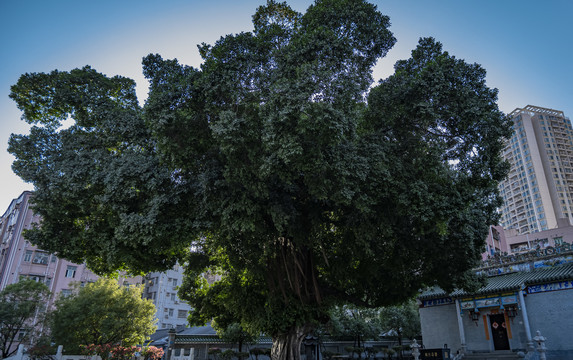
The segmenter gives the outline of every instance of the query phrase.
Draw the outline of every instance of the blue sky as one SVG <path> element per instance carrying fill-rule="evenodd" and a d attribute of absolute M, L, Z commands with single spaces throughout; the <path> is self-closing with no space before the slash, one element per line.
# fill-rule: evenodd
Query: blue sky
<path fill-rule="evenodd" d="M 31 184 L 25 184 L 11 172 L 12 157 L 5 151 L 10 133 L 27 133 L 27 126 L 20 118 L 20 112 L 8 97 L 10 87 L 25 72 L 48 72 L 55 69 L 67 70 L 88 65 L 110 76 L 118 74 L 135 79 L 138 84 L 138 96 L 143 104 L 147 91 L 147 85 L 141 73 L 141 58 L 150 53 L 158 53 L 165 58 L 177 58 L 180 62 L 194 66 L 201 64 L 196 45 L 202 42 L 212 43 L 225 34 L 252 30 L 251 15 L 265 0 L 213 0 L 209 1 L 181 0 L 152 1 L 148 0 L 97 1 L 59 0 L 0 0 L 0 215 L 23 190 L 33 190 Z M 567 117 L 573 117 L 573 0 L 526 0 L 373 0 L 380 11 L 390 17 L 392 30 L 398 41 L 387 57 L 380 60 L 374 72 L 375 80 L 391 75 L 394 61 L 408 57 L 420 37 L 432 36 L 443 43 L 445 49 L 458 58 L 481 64 L 487 71 L 487 85 L 499 89 L 499 106 L 505 113 L 530 104 L 564 111 Z M 311 4 L 311 0 L 287 1 L 296 10 L 302 12 Z"/>

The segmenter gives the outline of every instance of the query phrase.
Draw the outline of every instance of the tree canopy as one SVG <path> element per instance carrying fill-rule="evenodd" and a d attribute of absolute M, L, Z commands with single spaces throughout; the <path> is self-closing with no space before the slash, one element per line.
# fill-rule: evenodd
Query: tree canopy
<path fill-rule="evenodd" d="M 14 284 L 7 285 L 0 293 L 0 355 L 2 359 L 13 355 L 17 350 L 17 344 L 21 343 L 26 344 L 33 336 L 38 328 L 43 322 L 44 318 L 46 300 L 50 293 L 48 287 L 42 283 L 31 280 L 24 279 Z"/>
<path fill-rule="evenodd" d="M 379 313 L 380 321 L 380 326 L 387 335 L 394 336 L 398 339 L 399 345 L 402 345 L 402 341 L 404 338 L 413 339 L 421 334 L 420 318 L 417 303 L 412 300 L 400 304 L 387 307 L 381 308 Z"/>
<path fill-rule="evenodd" d="M 248 332 L 263 331 L 274 338 L 273 357 L 297 358 L 300 342 L 307 331 L 326 319 L 331 306 L 348 303 L 366 307 L 388 306 L 411 297 L 423 286 L 438 285 L 445 289 L 471 285 L 470 272 L 482 250 L 488 225 L 496 222 L 497 184 L 507 169 L 499 157 L 503 137 L 509 135 L 510 125 L 497 106 L 497 91 L 486 86 L 484 69 L 451 56 L 432 38 L 421 39 L 411 58 L 395 63 L 395 74 L 372 87 L 371 67 L 395 44 L 388 18 L 364 0 L 318 0 L 301 15 L 285 4 L 270 0 L 253 15 L 254 31 L 222 36 L 215 44 L 198 46 L 204 63 L 198 69 L 152 54 L 143 59 L 143 71 L 151 86 L 144 107 L 138 107 L 133 81 L 118 76 L 109 78 L 88 67 L 71 71 L 23 75 L 10 93 L 28 122 L 34 124 L 29 135 L 11 135 L 9 151 L 16 156 L 14 172 L 35 185 L 35 211 L 43 216 L 42 226 L 27 233 L 29 240 L 74 261 L 84 261 L 100 272 L 124 268 L 147 271 L 168 268 L 178 260 L 186 262 L 187 273 L 179 294 L 193 306 L 192 321 L 205 321 L 228 314 Z M 201 275 L 206 272 L 220 275 L 220 280 L 210 284 Z M 76 122 L 69 128 L 58 127 L 69 116 Z"/>
<path fill-rule="evenodd" d="M 75 293 L 67 297 L 60 297 L 55 304 L 55 309 L 51 314 L 51 325 L 52 337 L 57 344 L 63 345 L 68 352 L 80 351 L 80 345 L 93 345 L 116 344 L 120 343 L 124 346 L 129 346 L 141 344 L 156 330 L 155 307 L 151 301 L 141 297 L 142 289 L 134 286 L 126 287 L 120 286 L 115 279 L 100 279 L 94 283 L 90 283 L 82 287 L 77 287 Z"/>
<path fill-rule="evenodd" d="M 364 309 L 348 306 L 340 306 L 333 309 L 330 313 L 330 320 L 327 329 L 330 336 L 335 339 L 346 340 L 350 340 L 354 341 L 354 347 L 359 348 L 364 347 L 364 341 L 371 340 L 377 340 L 382 333 L 382 329 L 380 325 L 379 309 Z"/>

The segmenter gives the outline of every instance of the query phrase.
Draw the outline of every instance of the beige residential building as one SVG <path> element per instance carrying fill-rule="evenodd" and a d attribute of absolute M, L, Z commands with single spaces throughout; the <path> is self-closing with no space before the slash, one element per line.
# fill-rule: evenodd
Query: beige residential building
<path fill-rule="evenodd" d="M 514 229 L 519 234 L 527 234 L 557 228 L 558 219 L 564 218 L 573 224 L 573 129 L 570 121 L 562 111 L 528 105 L 523 108 L 516 109 L 508 115 L 512 118 L 514 132 L 503 150 L 503 157 L 512 165 L 508 178 L 500 184 L 500 191 L 504 201 L 501 211 L 502 217 L 500 222 L 504 229 Z"/>

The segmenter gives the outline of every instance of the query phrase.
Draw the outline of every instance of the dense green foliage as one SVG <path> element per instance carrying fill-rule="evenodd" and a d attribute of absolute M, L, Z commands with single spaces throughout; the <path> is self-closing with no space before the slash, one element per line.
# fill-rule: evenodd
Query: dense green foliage
<path fill-rule="evenodd" d="M 75 293 L 67 297 L 61 297 L 56 301 L 55 309 L 51 315 L 51 325 L 52 337 L 57 344 L 63 345 L 68 353 L 79 353 L 82 345 L 103 345 L 120 343 L 124 346 L 129 346 L 141 344 L 156 330 L 155 307 L 152 302 L 141 297 L 141 288 L 132 286 L 128 287 L 121 287 L 114 279 L 99 279 L 98 281 L 77 288 Z"/>
<path fill-rule="evenodd" d="M 237 323 L 233 323 L 222 329 L 216 329 L 219 336 L 225 343 L 230 344 L 233 349 L 236 346 L 239 352 L 243 352 L 243 346 L 247 344 L 251 344 L 256 342 L 259 338 L 259 334 L 251 334 L 247 332 Z"/>
<path fill-rule="evenodd" d="M 26 344 L 32 339 L 44 319 L 45 307 L 50 293 L 47 286 L 41 283 L 31 280 L 22 280 L 17 283 L 8 285 L 0 292 L 0 355 L 2 359 L 13 355 L 17 350 L 17 344 L 21 343 Z M 18 336 L 21 332 L 22 336 Z"/>
<path fill-rule="evenodd" d="M 364 309 L 348 306 L 340 306 L 333 309 L 330 313 L 330 320 L 328 324 L 327 330 L 331 338 L 349 341 L 350 340 L 354 341 L 354 347 L 359 348 L 363 347 L 363 342 L 367 340 L 377 340 L 382 333 L 382 330 L 379 315 L 379 309 Z"/>
<path fill-rule="evenodd" d="M 133 270 L 158 270 L 173 266 L 178 258 L 185 253 L 191 238 L 191 224 L 177 216 L 180 189 L 173 186 L 172 171 L 161 165 L 155 151 L 155 143 L 145 125 L 135 94 L 135 84 L 132 80 L 120 77 L 108 78 L 87 67 L 66 72 L 53 71 L 49 74 L 24 74 L 12 88 L 11 96 L 23 111 L 23 118 L 34 125 L 28 135 L 11 135 L 9 149 L 17 158 L 13 165 L 16 174 L 35 185 L 34 201 L 36 212 L 42 215 L 42 227 L 25 233 L 29 240 L 78 263 L 86 261 L 92 270 L 102 273 L 127 267 Z M 70 116 L 75 120 L 72 126 L 59 130 L 59 125 Z"/>
<path fill-rule="evenodd" d="M 391 337 L 395 337 L 401 346 L 403 339 L 413 339 L 421 334 L 420 320 L 417 303 L 411 299 L 400 304 L 378 308 L 368 309 L 351 306 L 342 306 L 333 308 L 330 314 L 330 320 L 324 330 L 333 338 L 343 340 L 350 340 L 354 341 L 354 347 L 363 348 L 363 342 L 367 340 L 377 340 L 380 336 Z"/>
<path fill-rule="evenodd" d="M 87 260 L 91 267 L 103 272 L 125 267 L 138 270 L 169 268 L 176 260 L 186 260 L 187 276 L 179 292 L 196 309 L 190 316 L 191 323 L 203 323 L 213 318 L 222 325 L 238 321 L 249 333 L 265 332 L 275 338 L 273 355 L 296 358 L 302 336 L 317 324 L 327 320 L 329 308 L 346 303 L 367 307 L 390 305 L 411 297 L 423 286 L 468 287 L 474 279 L 468 274 L 482 250 L 488 224 L 496 223 L 497 184 L 507 170 L 499 156 L 503 137 L 509 134 L 509 124 L 496 105 L 497 92 L 485 85 L 485 72 L 479 65 L 466 63 L 443 51 L 441 44 L 430 38 L 421 40 L 410 59 L 396 63 L 396 73 L 370 90 L 372 65 L 396 42 L 389 30 L 389 19 L 364 0 L 318 0 L 303 15 L 293 11 L 285 4 L 270 0 L 253 15 L 254 31 L 224 36 L 214 44 L 198 46 L 204 61 L 199 70 L 152 54 L 143 59 L 144 73 L 151 85 L 144 108 L 138 107 L 132 81 L 121 77 L 108 78 L 89 68 L 46 74 L 24 74 L 10 94 L 33 127 L 29 135 L 12 135 L 9 149 L 16 157 L 13 170 L 36 186 L 35 209 L 43 218 L 42 226 L 27 233 L 30 240 L 75 261 Z M 211 285 L 201 276 L 205 271 L 222 277 Z M 70 115 L 76 124 L 63 130 L 57 126 Z"/>
<path fill-rule="evenodd" d="M 412 340 L 416 337 L 421 336 L 421 328 L 419 312 L 417 303 L 413 299 L 402 304 L 381 308 L 379 313 L 380 321 L 380 326 L 385 333 L 390 336 L 396 336 L 400 345 L 402 345 L 403 338 Z"/>

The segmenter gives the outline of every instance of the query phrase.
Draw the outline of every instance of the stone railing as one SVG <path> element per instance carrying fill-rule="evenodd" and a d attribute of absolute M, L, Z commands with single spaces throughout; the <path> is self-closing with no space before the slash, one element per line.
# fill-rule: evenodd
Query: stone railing
<path fill-rule="evenodd" d="M 55 355 L 48 355 L 41 357 L 41 360 L 102 360 L 99 356 L 95 355 L 91 356 L 81 355 L 63 355 L 63 346 L 61 345 L 57 347 L 57 351 Z M 24 352 L 24 345 L 20 344 L 16 354 L 3 360 L 30 360 L 30 356 Z"/>

